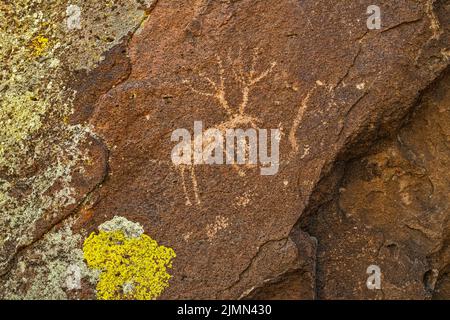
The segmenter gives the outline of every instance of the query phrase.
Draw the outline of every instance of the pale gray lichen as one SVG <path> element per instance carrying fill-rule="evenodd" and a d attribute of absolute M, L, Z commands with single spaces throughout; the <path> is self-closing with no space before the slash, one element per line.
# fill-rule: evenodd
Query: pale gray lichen
<path fill-rule="evenodd" d="M 79 271 L 80 280 L 85 280 L 94 285 L 98 280 L 99 272 L 89 269 L 84 262 L 83 257 L 83 252 L 80 248 L 85 234 L 73 234 L 71 228 L 74 220 L 68 219 L 60 230 L 54 230 L 46 234 L 44 238 L 30 248 L 28 254 L 20 257 L 16 267 L 11 272 L 11 276 L 4 282 L 0 284 L 4 290 L 0 294 L 0 298 L 5 299 L 21 299 L 32 300 L 36 299 L 57 300 L 68 299 L 68 291 L 73 291 L 75 298 L 77 293 L 75 288 L 68 288 L 67 282 L 70 275 L 69 271 L 74 269 Z M 27 278 L 29 274 L 33 274 L 31 279 Z"/>
<path fill-rule="evenodd" d="M 122 231 L 126 237 L 131 238 L 139 238 L 144 232 L 143 226 L 137 223 L 130 221 L 123 217 L 115 216 L 114 218 L 100 225 L 98 228 L 101 231 L 109 232 L 114 231 Z"/>
<path fill-rule="evenodd" d="M 126 282 L 123 286 L 123 294 L 126 295 L 130 295 L 134 292 L 135 288 L 135 285 L 131 282 Z"/>

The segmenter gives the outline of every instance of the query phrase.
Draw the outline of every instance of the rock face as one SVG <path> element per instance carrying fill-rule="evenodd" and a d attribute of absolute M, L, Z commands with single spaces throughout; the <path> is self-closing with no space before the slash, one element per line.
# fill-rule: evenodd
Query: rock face
<path fill-rule="evenodd" d="M 62 112 L 57 101 L 36 116 L 43 124 L 18 142 L 2 142 L 2 148 L 22 160 L 29 153 L 43 156 L 31 159 L 26 169 L 2 160 L 10 158 L 0 153 L 0 200 L 4 238 L 0 238 L 1 298 L 96 298 L 106 273 L 86 266 L 85 240 L 102 226 L 122 222 L 117 235 L 131 248 L 135 248 L 124 226 L 130 223 L 144 232 L 153 249 L 168 247 L 174 262 L 166 264 L 171 278 L 160 299 L 222 299 L 433 298 L 449 298 L 448 255 L 449 226 L 447 173 L 449 96 L 448 77 L 450 6 L 446 1 L 380 1 L 383 21 L 381 30 L 369 30 L 366 23 L 368 2 L 342 1 L 331 6 L 328 1 L 220 1 L 198 0 L 189 5 L 180 0 L 134 3 L 112 1 L 108 12 L 88 6 L 87 22 L 103 16 L 111 38 L 105 40 L 103 59 L 95 56 L 82 68 L 86 45 L 92 43 L 82 26 L 76 41 L 66 44 L 77 49 L 70 53 L 55 54 L 66 73 L 57 89 L 65 94 L 59 99 L 67 104 Z M 172 161 L 175 129 L 187 129 L 195 147 L 194 122 L 223 134 L 230 129 L 254 130 L 259 136 L 259 157 L 264 130 L 280 133 L 270 136 L 269 147 L 279 143 L 279 160 L 272 161 L 272 174 L 260 156 L 258 164 L 210 165 L 197 163 L 177 164 Z M 35 151 L 69 128 L 82 130 L 78 143 L 70 144 L 70 135 L 55 144 L 62 149 L 69 144 L 75 152 L 63 157 L 56 153 Z M 111 286 L 125 298 L 138 298 L 136 276 Z M 368 290 L 366 270 L 372 264 L 382 268 L 382 290 Z M 65 166 L 56 180 L 38 173 L 56 164 Z M 131 249 L 126 258 L 136 262 L 143 252 Z M 51 278 L 53 291 L 39 289 Z M 111 22 L 111 15 L 122 16 L 120 26 Z M 30 147 L 28 153 L 21 154 L 21 142 Z M 35 187 L 36 176 L 48 183 Z M 60 14 L 61 7 L 55 6 L 47 10 Z M 36 201 L 44 193 L 50 201 Z M 9 95 L 16 98 L 17 92 L 5 89 Z M 29 66 L 38 63 L 30 57 Z M 63 193 L 69 200 L 61 203 Z"/>
<path fill-rule="evenodd" d="M 94 94 L 79 84 L 84 75 L 95 67 L 101 72 L 102 63 L 99 67 L 103 53 L 122 43 L 124 37 L 135 30 L 147 15 L 141 3 L 125 1 L 110 1 L 106 7 L 95 1 L 73 1 L 73 5 L 68 7 L 66 1 L 41 1 L 21 0 L 0 3 L 1 40 L 0 46 L 2 74 L 0 88 L 0 204 L 2 213 L 0 217 L 0 274 L 7 272 L 11 263 L 20 251 L 40 238 L 54 226 L 76 211 L 79 205 L 105 177 L 107 164 L 107 151 L 100 138 L 81 120 L 82 111 L 74 113 L 74 109 L 88 108 L 88 96 L 97 97 L 114 84 L 110 78 L 128 65 L 108 69 L 100 87 Z"/>
<path fill-rule="evenodd" d="M 450 259 L 448 243 L 450 235 L 448 196 L 449 181 L 447 168 L 449 159 L 448 145 L 449 141 L 450 75 L 448 72 L 429 89 L 412 115 L 409 123 L 392 138 L 377 143 L 367 155 L 349 162 L 341 169 L 334 197 L 313 216 L 302 221 L 304 228 L 318 239 L 318 298 L 366 298 L 403 299 L 448 298 L 448 271 Z M 383 272 L 383 290 L 376 293 L 368 291 L 364 284 L 364 268 L 372 264 L 379 265 Z"/>

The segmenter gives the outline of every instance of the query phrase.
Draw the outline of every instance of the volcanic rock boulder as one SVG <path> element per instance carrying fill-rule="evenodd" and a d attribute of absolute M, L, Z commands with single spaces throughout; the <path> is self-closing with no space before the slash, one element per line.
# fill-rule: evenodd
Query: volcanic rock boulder
<path fill-rule="evenodd" d="M 408 111 L 421 91 L 429 84 L 447 63 L 443 54 L 431 65 L 428 56 L 441 51 L 448 35 L 443 28 L 433 29 L 436 17 L 423 2 L 423 7 L 405 3 L 387 9 L 386 16 L 396 16 L 382 32 L 369 32 L 361 15 L 367 7 L 344 1 L 331 9 L 326 2 L 257 1 L 225 2 L 199 2 L 198 6 L 190 7 L 176 1 L 159 1 L 142 32 L 134 36 L 129 46 L 132 69 L 131 76 L 100 99 L 90 122 L 111 150 L 110 161 L 111 174 L 101 191 L 101 200 L 94 208 L 93 226 L 116 214 L 131 217 L 145 226 L 149 233 L 174 247 L 177 254 L 172 283 L 163 298 L 239 298 L 249 290 L 290 270 L 292 256 L 297 255 L 297 249 L 288 237 L 292 227 L 301 215 L 312 190 L 337 157 L 358 140 L 374 136 L 380 131 L 392 128 Z M 259 168 L 202 165 L 175 167 L 171 161 L 171 133 L 180 127 L 193 131 L 194 121 L 203 121 L 206 128 L 279 128 L 283 133 L 280 143 L 280 168 L 277 175 L 261 177 Z"/>
<path fill-rule="evenodd" d="M 107 173 L 98 177 L 88 193 L 75 201 L 77 206 L 70 219 L 40 228 L 47 232 L 43 238 L 35 237 L 22 251 L 10 250 L 5 254 L 10 262 L 4 273 L 1 286 L 7 289 L 4 296 L 16 298 L 39 295 L 39 290 L 29 284 L 38 276 L 45 277 L 54 264 L 62 271 L 52 277 L 56 287 L 64 285 L 56 297 L 94 298 L 98 273 L 83 266 L 83 240 L 100 225 L 118 216 L 140 225 L 147 235 L 175 251 L 169 286 L 160 297 L 166 299 L 193 298 L 268 298 L 279 292 L 278 298 L 307 299 L 338 296 L 342 290 L 320 282 L 327 281 L 318 262 L 328 244 L 322 236 L 317 240 L 295 226 L 302 217 L 320 204 L 327 192 L 322 192 L 324 178 L 330 174 L 339 176 L 339 164 L 365 152 L 381 136 L 394 133 L 415 105 L 421 91 L 430 85 L 448 65 L 449 7 L 445 1 L 379 1 L 383 10 L 383 29 L 369 31 L 366 24 L 368 1 L 344 1 L 331 5 L 326 1 L 196 1 L 191 4 L 177 0 L 160 0 L 147 8 L 145 23 L 107 54 L 103 62 L 90 72 L 72 72 L 69 81 L 77 90 L 69 121 L 84 124 L 104 147 L 107 165 L 96 162 Z M 279 154 L 275 175 L 261 175 L 265 165 L 232 165 L 176 164 L 170 159 L 176 142 L 171 140 L 174 130 L 185 129 L 193 135 L 194 123 L 201 121 L 205 130 L 213 128 L 222 133 L 229 129 L 253 129 L 260 135 L 263 130 L 279 129 Z M 414 288 L 409 297 L 428 297 L 416 278 L 425 273 L 435 287 L 429 264 L 420 260 L 406 276 Z M 385 244 L 371 235 L 376 231 L 348 227 L 344 230 L 358 251 L 369 241 L 375 246 Z M 66 282 L 66 271 L 75 265 L 82 278 L 79 287 Z M 437 252 L 433 245 L 424 241 L 420 258 Z M 361 283 L 350 277 L 337 285 L 361 288 Z M 362 289 L 351 291 L 354 298 L 373 297 Z M 135 288 L 131 281 L 119 287 L 125 294 Z M 358 266 L 365 277 L 365 260 Z M 402 252 L 400 259 L 407 261 L 408 252 Z M 321 233 L 334 230 L 322 225 Z M 421 179 L 421 188 L 427 188 L 426 179 Z M 356 180 L 347 190 L 358 187 Z M 426 214 L 417 207 L 417 216 Z M 386 243 L 389 252 L 397 249 Z M 389 223 L 381 219 L 373 223 Z M 446 283 L 443 276 L 437 283 Z M 410 228 L 420 228 L 410 222 Z"/>

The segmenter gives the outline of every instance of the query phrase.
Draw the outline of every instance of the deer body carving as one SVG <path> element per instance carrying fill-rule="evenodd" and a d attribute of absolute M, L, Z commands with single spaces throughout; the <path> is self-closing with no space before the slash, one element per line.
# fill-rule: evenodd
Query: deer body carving
<path fill-rule="evenodd" d="M 220 56 L 216 55 L 218 70 L 218 81 L 214 81 L 203 73 L 199 73 L 199 77 L 210 87 L 210 91 L 195 88 L 188 79 L 182 82 L 189 87 L 192 92 L 201 96 L 213 99 L 217 102 L 218 106 L 224 110 L 228 118 L 224 121 L 217 124 L 209 128 L 219 130 L 223 135 L 229 129 L 245 127 L 250 127 L 258 130 L 259 118 L 247 114 L 247 108 L 252 89 L 272 72 L 276 66 L 276 62 L 272 62 L 266 70 L 257 75 L 256 68 L 258 50 L 254 50 L 251 66 L 249 71 L 245 73 L 240 52 L 238 58 L 234 61 L 228 56 L 233 76 L 235 81 L 239 86 L 242 97 L 241 101 L 238 106 L 232 107 L 229 102 L 226 95 L 226 87 L 225 83 L 226 79 L 223 62 Z M 199 191 L 199 187 L 195 170 L 195 162 L 189 165 L 183 164 L 176 165 L 182 180 L 182 186 L 186 201 L 186 205 L 192 205 L 191 197 L 189 195 L 186 179 L 186 175 L 190 178 L 195 204 L 200 206 L 201 200 Z M 213 142 L 210 138 L 205 139 L 201 136 L 193 138 L 192 145 L 200 143 L 206 148 Z M 233 166 L 241 176 L 246 174 L 235 162 Z"/>

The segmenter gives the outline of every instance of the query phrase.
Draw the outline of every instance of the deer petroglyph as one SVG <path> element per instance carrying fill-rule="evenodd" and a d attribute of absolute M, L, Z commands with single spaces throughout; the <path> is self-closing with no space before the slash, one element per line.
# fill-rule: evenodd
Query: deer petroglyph
<path fill-rule="evenodd" d="M 256 65 L 258 61 L 259 49 L 254 49 L 251 62 L 247 69 L 244 67 L 240 49 L 237 58 L 233 60 L 228 54 L 229 69 L 230 67 L 234 82 L 240 88 L 241 99 L 238 105 L 232 106 L 227 96 L 226 80 L 227 82 L 226 71 L 222 58 L 218 55 L 215 57 L 217 61 L 218 72 L 216 81 L 203 73 L 198 74 L 199 78 L 210 88 L 204 89 L 200 89 L 194 86 L 190 80 L 182 81 L 192 92 L 200 96 L 215 100 L 217 107 L 222 109 L 227 115 L 227 119 L 208 128 L 216 130 L 224 135 L 228 129 L 243 128 L 248 128 L 259 129 L 260 119 L 254 115 L 249 115 L 247 111 L 252 91 L 256 86 L 272 72 L 276 66 L 276 62 L 272 62 L 265 70 L 260 73 L 256 71 Z M 192 164 L 174 164 L 178 170 L 182 180 L 182 187 L 186 200 L 186 205 L 192 205 L 191 197 L 187 186 L 186 175 L 190 180 L 195 203 L 200 206 L 201 202 L 199 191 L 199 186 L 195 170 L 195 166 L 203 162 L 194 161 Z M 191 143 L 194 147 L 200 143 L 205 150 L 213 143 L 214 137 L 204 137 L 201 135 L 195 137 Z M 244 176 L 245 172 L 235 162 L 232 166 L 236 169 L 240 176 Z M 245 167 L 255 167 L 254 164 L 249 164 Z M 234 161 L 234 155 L 229 155 L 227 151 L 226 157 L 232 156 Z M 248 154 L 251 151 L 246 150 Z"/>

